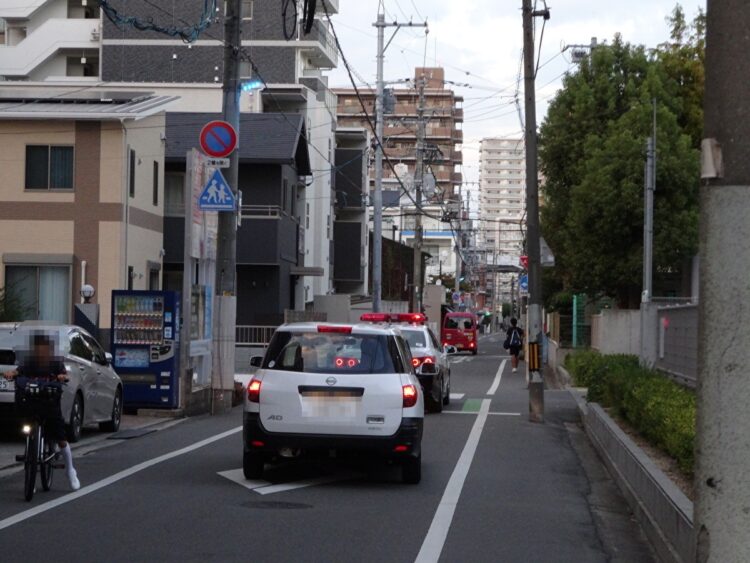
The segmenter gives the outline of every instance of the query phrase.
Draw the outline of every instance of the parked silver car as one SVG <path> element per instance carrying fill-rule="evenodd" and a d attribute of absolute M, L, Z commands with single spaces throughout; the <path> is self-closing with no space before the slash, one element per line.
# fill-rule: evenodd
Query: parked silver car
<path fill-rule="evenodd" d="M 67 423 L 68 438 L 72 443 L 80 440 L 82 426 L 98 423 L 101 430 L 114 432 L 119 429 L 122 413 L 122 381 L 111 366 L 111 357 L 87 331 L 74 325 L 64 325 L 34 321 L 0 324 L 0 371 L 11 371 L 17 364 L 17 354 L 21 353 L 31 334 L 41 332 L 50 335 L 56 344 L 55 354 L 62 358 L 65 364 L 69 381 L 64 387 L 61 403 L 63 416 Z M 0 378 L 0 414 L 15 416 L 15 382 Z"/>

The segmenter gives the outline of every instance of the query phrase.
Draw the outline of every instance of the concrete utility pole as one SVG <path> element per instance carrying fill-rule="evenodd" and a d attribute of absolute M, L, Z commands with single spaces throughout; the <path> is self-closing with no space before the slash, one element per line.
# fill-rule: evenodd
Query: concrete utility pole
<path fill-rule="evenodd" d="M 532 7 L 532 0 L 523 0 L 524 62 L 525 107 L 526 181 L 528 280 L 529 290 L 528 323 L 526 328 L 528 355 L 526 361 L 529 386 L 529 416 L 531 422 L 544 422 L 544 386 L 541 369 L 542 318 L 541 271 L 538 187 L 536 113 L 535 86 L 534 42 L 533 17 L 550 18 L 549 9 L 534 11 Z"/>
<path fill-rule="evenodd" d="M 219 212 L 218 219 L 217 251 L 215 317 L 213 335 L 214 373 L 220 377 L 219 389 L 212 389 L 212 412 L 220 412 L 231 408 L 231 397 L 235 365 L 236 287 L 236 260 L 237 214 L 240 210 L 233 212 Z M 240 82 L 241 15 L 242 4 L 241 0 L 230 0 L 226 1 L 223 91 L 223 119 L 233 126 L 239 137 L 240 127 Z M 227 182 L 237 201 L 238 197 L 239 147 L 230 156 L 230 165 L 225 173 Z"/>
<path fill-rule="evenodd" d="M 746 0 L 707 0 L 704 129 L 701 176 L 704 182 L 700 192 L 700 278 L 697 410 L 697 426 L 694 529 L 697 536 L 697 563 L 750 561 L 750 490 L 748 483 L 750 460 L 750 380 L 746 374 L 750 363 L 750 285 L 747 280 L 750 269 L 750 197 L 750 149 L 748 101 L 750 97 L 750 58 L 746 55 L 750 50 L 750 7 Z"/>
<path fill-rule="evenodd" d="M 462 191 L 462 184 L 459 184 L 459 206 L 458 223 L 459 227 L 456 239 L 455 255 L 456 261 L 456 270 L 454 284 L 454 293 L 460 293 L 460 277 L 462 266 L 462 259 L 461 252 L 463 240 L 463 214 Z"/>
<path fill-rule="evenodd" d="M 424 151 L 425 131 L 424 106 L 425 98 L 424 93 L 426 78 L 422 75 L 418 80 L 418 103 L 417 110 L 418 116 L 415 173 L 414 177 L 415 195 L 415 230 L 413 263 L 414 273 L 414 311 L 422 312 L 422 243 L 423 239 L 422 222 L 422 191 L 424 175 Z"/>
<path fill-rule="evenodd" d="M 385 16 L 381 3 L 376 22 L 372 25 L 377 28 L 377 77 L 375 106 L 376 112 L 376 121 L 375 188 L 373 194 L 373 244 L 372 251 L 373 255 L 372 272 L 373 298 L 373 312 L 380 312 L 382 296 L 382 190 L 383 168 L 383 113 L 383 94 L 384 88 L 383 67 L 385 51 L 400 27 L 427 27 L 427 23 L 413 23 L 385 22 Z M 384 32 L 386 27 L 395 27 L 394 32 L 387 44 L 384 44 Z"/>

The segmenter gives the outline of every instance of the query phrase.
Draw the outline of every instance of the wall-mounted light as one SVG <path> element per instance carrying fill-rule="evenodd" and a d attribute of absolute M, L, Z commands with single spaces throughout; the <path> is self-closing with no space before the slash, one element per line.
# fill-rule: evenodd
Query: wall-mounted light
<path fill-rule="evenodd" d="M 81 287 L 80 292 L 81 297 L 84 299 L 84 303 L 89 303 L 95 294 L 95 289 L 91 284 L 86 284 Z"/>
<path fill-rule="evenodd" d="M 257 79 L 250 79 L 242 82 L 240 87 L 242 92 L 250 92 L 254 90 L 263 89 L 265 86 L 261 80 Z"/>

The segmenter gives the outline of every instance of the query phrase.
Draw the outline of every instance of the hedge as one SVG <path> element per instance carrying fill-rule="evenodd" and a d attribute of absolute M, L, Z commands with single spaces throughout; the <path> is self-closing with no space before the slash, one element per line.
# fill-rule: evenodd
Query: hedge
<path fill-rule="evenodd" d="M 648 441 L 675 459 L 682 470 L 691 475 L 693 471 L 696 409 L 696 397 L 692 391 L 678 385 L 655 370 L 640 367 L 637 357 L 628 355 L 603 355 L 591 350 L 581 350 L 568 355 L 565 360 L 565 365 L 577 386 L 588 387 L 587 400 L 598 403 L 611 408 L 631 425 Z"/>

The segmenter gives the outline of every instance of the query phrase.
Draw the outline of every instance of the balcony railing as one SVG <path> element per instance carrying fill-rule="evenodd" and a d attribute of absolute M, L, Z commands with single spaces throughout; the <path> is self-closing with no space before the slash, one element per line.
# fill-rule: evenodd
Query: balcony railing
<path fill-rule="evenodd" d="M 323 68 L 333 68 L 337 66 L 338 62 L 338 51 L 332 34 L 324 22 L 316 19 L 309 34 L 304 34 L 304 22 L 300 21 L 298 25 L 298 38 L 304 50 L 308 52 L 313 62 Z"/>

